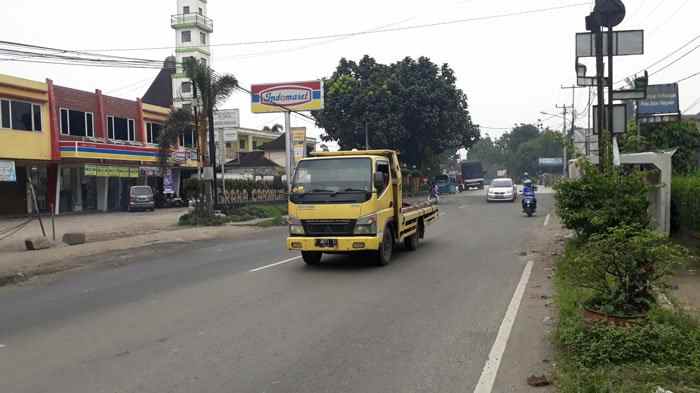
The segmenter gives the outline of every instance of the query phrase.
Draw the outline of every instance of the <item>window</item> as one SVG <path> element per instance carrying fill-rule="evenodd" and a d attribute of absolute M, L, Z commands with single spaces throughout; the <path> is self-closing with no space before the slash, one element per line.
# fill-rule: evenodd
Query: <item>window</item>
<path fill-rule="evenodd" d="M 111 116 L 107 117 L 108 138 L 116 140 L 122 140 L 135 141 L 135 121 L 132 119 L 123 118 Z"/>
<path fill-rule="evenodd" d="M 61 134 L 66 135 L 85 137 L 94 137 L 94 115 L 90 112 L 85 112 L 60 108 L 60 126 Z"/>
<path fill-rule="evenodd" d="M 207 65 L 207 60 L 203 58 L 200 60 L 202 65 L 205 66 Z"/>
<path fill-rule="evenodd" d="M 194 132 L 190 132 L 192 133 L 187 133 L 179 135 L 179 141 L 181 146 L 189 148 L 193 148 L 197 146 L 197 143 Z"/>
<path fill-rule="evenodd" d="M 198 14 L 202 16 L 204 15 L 203 12 L 203 8 L 199 7 L 198 12 L 200 13 Z"/>
<path fill-rule="evenodd" d="M 42 125 L 41 106 L 27 102 L 14 100 L 0 100 L 0 125 L 4 128 L 22 131 L 42 131 Z"/>
<path fill-rule="evenodd" d="M 381 189 L 377 189 L 377 196 L 381 196 L 386 189 L 389 183 L 390 178 L 389 163 L 386 161 L 378 161 L 377 164 L 377 172 L 384 173 L 384 183 Z"/>
<path fill-rule="evenodd" d="M 183 14 L 189 14 L 190 12 L 190 7 L 188 6 L 184 6 L 183 9 Z"/>
<path fill-rule="evenodd" d="M 154 123 L 148 122 L 146 124 L 147 138 L 147 142 L 151 144 L 158 144 L 162 128 L 162 125 L 158 123 Z"/>
<path fill-rule="evenodd" d="M 245 150 L 246 146 L 246 141 L 242 139 L 239 142 L 239 146 L 240 150 Z"/>
<path fill-rule="evenodd" d="M 182 109 L 188 112 L 188 113 L 192 113 L 192 104 L 188 103 L 184 104 L 183 103 Z"/>
<path fill-rule="evenodd" d="M 201 44 L 206 44 L 206 40 L 207 36 L 206 33 L 202 32 L 200 32 L 200 40 Z"/>
<path fill-rule="evenodd" d="M 252 143 L 252 150 L 257 150 L 258 144 L 256 143 L 258 142 L 254 140 Z"/>
<path fill-rule="evenodd" d="M 190 82 L 183 82 L 181 86 L 181 92 L 184 93 L 188 93 L 186 94 L 192 93 L 192 83 Z"/>
<path fill-rule="evenodd" d="M 181 34 L 181 41 L 184 43 L 191 42 L 191 31 L 183 31 Z"/>

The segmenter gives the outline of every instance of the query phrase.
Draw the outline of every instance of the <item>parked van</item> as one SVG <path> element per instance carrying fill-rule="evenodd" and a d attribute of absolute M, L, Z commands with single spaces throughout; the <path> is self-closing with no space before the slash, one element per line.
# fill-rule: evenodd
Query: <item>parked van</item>
<path fill-rule="evenodd" d="M 153 189 L 149 186 L 132 186 L 130 189 L 128 211 L 143 210 L 149 210 L 153 211 L 155 208 L 155 203 Z"/>

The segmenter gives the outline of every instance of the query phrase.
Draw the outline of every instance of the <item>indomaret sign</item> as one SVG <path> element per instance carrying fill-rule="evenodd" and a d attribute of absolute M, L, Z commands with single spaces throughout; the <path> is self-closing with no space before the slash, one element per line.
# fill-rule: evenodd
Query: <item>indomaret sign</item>
<path fill-rule="evenodd" d="M 305 82 L 299 82 L 252 85 L 251 90 L 252 107 L 251 108 L 253 113 L 267 113 L 297 111 L 306 111 L 319 110 L 323 109 L 323 85 L 322 81 L 309 81 Z"/>

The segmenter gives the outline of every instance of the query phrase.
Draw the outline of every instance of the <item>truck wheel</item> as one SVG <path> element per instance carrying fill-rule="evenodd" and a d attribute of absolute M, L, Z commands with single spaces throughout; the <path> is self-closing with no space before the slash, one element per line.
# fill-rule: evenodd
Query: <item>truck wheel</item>
<path fill-rule="evenodd" d="M 418 233 L 418 231 L 415 232 L 417 233 L 415 233 L 409 237 L 405 238 L 404 243 L 406 249 L 410 251 L 414 251 L 418 249 L 420 241 L 420 237 Z"/>
<path fill-rule="evenodd" d="M 385 266 L 390 263 L 393 252 L 394 245 L 394 241 L 393 234 L 391 228 L 387 227 L 384 232 L 382 242 L 379 249 L 376 253 L 377 263 L 380 266 Z"/>
<path fill-rule="evenodd" d="M 312 266 L 319 265 L 321 261 L 322 257 L 322 253 L 320 252 L 306 251 L 302 251 L 302 258 L 307 265 Z"/>

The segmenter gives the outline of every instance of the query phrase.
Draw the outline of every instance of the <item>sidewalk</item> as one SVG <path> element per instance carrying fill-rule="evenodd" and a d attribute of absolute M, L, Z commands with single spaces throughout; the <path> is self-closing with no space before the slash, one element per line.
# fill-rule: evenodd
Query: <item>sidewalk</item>
<path fill-rule="evenodd" d="M 21 231 L 0 243 L 0 286 L 19 277 L 18 281 L 31 276 L 51 273 L 79 267 L 85 264 L 85 257 L 95 256 L 111 252 L 127 250 L 167 243 L 184 243 L 202 240 L 221 238 L 232 238 L 261 229 L 252 226 L 232 225 L 217 227 L 177 227 L 177 219 L 188 209 L 164 209 L 149 213 L 112 213 L 62 216 L 56 218 L 56 245 L 50 249 L 35 251 L 25 251 L 24 238 L 42 235 L 38 221 L 34 221 Z M 69 246 L 61 242 L 62 235 L 68 232 L 86 232 L 87 242 L 81 245 Z M 0 220 L 0 230 L 14 226 L 25 220 Z M 50 222 L 44 224 L 51 239 L 51 227 Z"/>
<path fill-rule="evenodd" d="M 139 235 L 177 229 L 177 219 L 189 209 L 181 208 L 179 209 L 160 209 L 153 212 L 123 212 L 61 215 L 56 217 L 56 240 L 60 242 L 64 233 L 75 232 L 85 232 L 87 236 L 87 242 L 94 242 L 114 239 L 122 237 Z M 24 239 L 34 237 L 42 236 L 39 222 L 35 219 L 22 230 L 4 241 L 0 241 L 0 261 L 6 252 L 25 251 Z M 0 219 L 0 233 L 4 229 L 18 225 L 27 219 Z M 48 237 L 52 238 L 51 221 L 50 217 L 41 217 Z"/>

